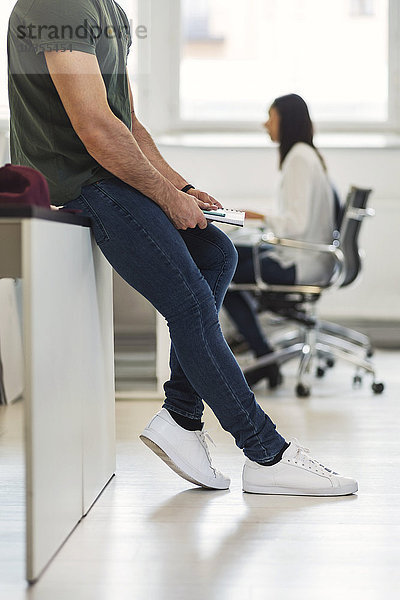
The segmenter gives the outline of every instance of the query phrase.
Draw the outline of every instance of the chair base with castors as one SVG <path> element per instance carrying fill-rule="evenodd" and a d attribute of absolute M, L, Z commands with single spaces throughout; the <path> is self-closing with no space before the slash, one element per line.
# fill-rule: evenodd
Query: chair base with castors
<path fill-rule="evenodd" d="M 254 258 L 255 284 L 231 284 L 231 290 L 248 290 L 258 298 L 259 312 L 267 311 L 285 323 L 293 323 L 295 327 L 273 336 L 272 341 L 277 350 L 258 359 L 246 367 L 245 374 L 264 364 L 276 363 L 280 365 L 290 360 L 300 359 L 295 391 L 297 396 L 305 398 L 310 396 L 312 375 L 322 378 L 328 368 L 333 368 L 338 361 L 344 361 L 354 365 L 356 369 L 352 385 L 359 386 L 362 382 L 362 375 L 367 374 L 372 376 L 371 390 L 375 394 L 381 394 L 384 390 L 384 383 L 377 381 L 374 365 L 371 360 L 374 352 L 370 339 L 366 335 L 338 324 L 318 318 L 316 307 L 320 298 L 326 291 L 346 287 L 357 279 L 361 271 L 361 254 L 357 245 L 361 224 L 365 217 L 373 216 L 374 211 L 366 207 L 371 190 L 352 187 L 347 197 L 339 230 L 335 235 L 331 245 L 317 244 L 293 240 L 277 238 L 270 233 L 261 234 L 259 242 L 253 249 Z M 270 285 L 262 280 L 261 269 L 260 248 L 266 243 L 313 253 L 317 260 L 319 254 L 332 256 L 333 267 L 325 285 Z"/>

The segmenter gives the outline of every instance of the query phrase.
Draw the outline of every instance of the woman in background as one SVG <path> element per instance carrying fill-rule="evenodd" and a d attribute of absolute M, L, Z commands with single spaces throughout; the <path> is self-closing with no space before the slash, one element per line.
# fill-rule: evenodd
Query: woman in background
<path fill-rule="evenodd" d="M 247 213 L 247 217 L 263 217 L 268 229 L 273 231 L 276 236 L 315 243 L 331 243 L 335 226 L 335 203 L 333 189 L 328 177 L 326 164 L 313 142 L 313 127 L 308 108 L 304 100 L 295 93 L 276 98 L 269 110 L 269 117 L 264 125 L 272 141 L 279 143 L 279 167 L 282 173 L 275 214 L 259 215 L 255 213 Z M 324 283 L 330 271 L 330 257 L 302 251 L 265 245 L 260 251 L 261 273 L 264 281 L 271 284 L 311 284 Z M 228 291 L 224 303 L 225 308 L 257 358 L 273 351 L 260 326 L 254 299 L 250 294 L 240 291 Z M 237 283 L 255 283 L 252 245 L 237 244 L 239 262 L 233 281 Z M 282 380 L 278 365 L 275 363 L 255 370 L 246 377 L 250 386 L 262 379 L 268 379 L 270 388 L 275 388 Z"/>

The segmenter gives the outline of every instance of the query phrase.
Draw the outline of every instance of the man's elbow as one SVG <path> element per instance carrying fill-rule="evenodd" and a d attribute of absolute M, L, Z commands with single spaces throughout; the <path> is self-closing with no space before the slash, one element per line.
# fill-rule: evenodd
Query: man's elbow
<path fill-rule="evenodd" d="M 108 117 L 98 117 L 100 118 L 80 119 L 74 126 L 75 131 L 90 154 L 94 153 L 105 145 L 107 140 L 110 139 L 112 128 L 115 123 Z"/>
<path fill-rule="evenodd" d="M 132 132 L 134 136 L 141 133 L 145 129 L 134 113 L 132 113 Z"/>

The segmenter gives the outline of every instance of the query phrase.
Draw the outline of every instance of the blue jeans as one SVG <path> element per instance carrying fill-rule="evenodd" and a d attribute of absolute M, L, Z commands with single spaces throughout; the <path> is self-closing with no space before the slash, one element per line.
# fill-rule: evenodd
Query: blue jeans
<path fill-rule="evenodd" d="M 276 430 L 276 426 L 259 406 L 223 336 L 218 319 L 218 313 L 237 264 L 237 253 L 228 237 L 211 223 L 204 231 L 198 228 L 185 231 L 177 230 L 159 206 L 143 194 L 116 178 L 111 178 L 84 187 L 80 197 L 68 203 L 65 209 L 77 209 L 91 218 L 93 232 L 97 243 L 106 258 L 123 279 L 151 302 L 167 321 L 171 337 L 170 380 L 164 385 L 166 397 L 164 407 L 193 419 L 200 418 L 204 410 L 203 400 L 210 406 L 224 429 L 231 433 L 237 444 L 252 461 L 264 461 L 273 458 L 282 448 L 285 441 Z"/>

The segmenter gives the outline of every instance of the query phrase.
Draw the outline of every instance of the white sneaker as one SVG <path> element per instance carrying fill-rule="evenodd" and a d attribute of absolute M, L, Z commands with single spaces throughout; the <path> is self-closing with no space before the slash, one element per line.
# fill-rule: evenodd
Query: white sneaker
<path fill-rule="evenodd" d="M 243 469 L 243 491 L 252 493 L 309 496 L 339 496 L 352 494 L 358 491 L 358 484 L 354 479 L 343 477 L 324 466 L 310 456 L 307 448 L 301 447 L 295 438 L 282 456 L 281 461 L 272 466 L 263 466 L 247 459 Z"/>
<path fill-rule="evenodd" d="M 153 418 L 139 437 L 153 451 L 173 470 L 183 478 L 195 484 L 206 488 L 219 489 L 228 489 L 231 481 L 213 467 L 206 439 L 212 440 L 207 432 L 186 430 L 176 423 L 168 411 L 163 407 Z"/>

